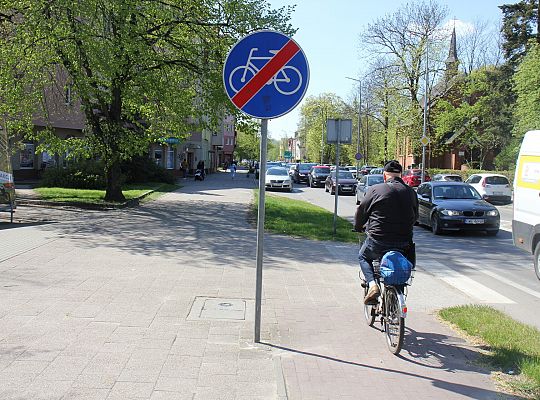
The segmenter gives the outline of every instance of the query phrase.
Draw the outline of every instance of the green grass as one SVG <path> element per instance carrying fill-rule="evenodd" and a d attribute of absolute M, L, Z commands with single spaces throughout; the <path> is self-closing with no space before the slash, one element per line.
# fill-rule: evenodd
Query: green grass
<path fill-rule="evenodd" d="M 87 203 L 98 204 L 103 204 L 108 203 L 104 200 L 105 194 L 105 190 L 76 189 L 68 188 L 44 187 L 34 189 L 39 195 L 41 199 L 50 201 Z M 125 185 L 123 191 L 124 197 L 128 200 L 142 196 L 149 191 L 154 190 L 155 192 L 146 197 L 143 201 L 147 201 L 152 200 L 167 192 L 173 191 L 181 186 L 162 183 L 147 183 L 145 184 L 135 184 Z"/>
<path fill-rule="evenodd" d="M 348 221 L 338 216 L 335 237 L 333 234 L 333 213 L 307 202 L 289 199 L 281 196 L 265 194 L 265 229 L 271 232 L 307 238 L 314 240 L 333 240 L 345 242 L 358 243 L 359 239 L 359 234 L 355 232 L 351 232 L 353 225 Z M 255 190 L 255 200 L 253 206 L 253 212 L 255 216 L 258 208 L 258 190 Z"/>
<path fill-rule="evenodd" d="M 512 370 L 516 373 L 521 373 L 529 379 L 518 382 L 518 389 L 536 398 L 540 398 L 540 330 L 516 321 L 503 313 L 487 306 L 468 305 L 443 309 L 439 313 L 442 318 L 456 325 L 470 335 L 479 338 L 490 346 L 490 353 L 487 357 L 490 363 L 501 368 L 506 372 Z"/>

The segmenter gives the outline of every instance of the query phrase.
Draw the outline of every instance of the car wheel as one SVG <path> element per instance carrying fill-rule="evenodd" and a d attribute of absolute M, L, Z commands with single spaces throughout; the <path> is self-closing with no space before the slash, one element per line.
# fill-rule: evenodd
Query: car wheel
<path fill-rule="evenodd" d="M 540 240 L 536 245 L 535 251 L 534 254 L 534 264 L 535 272 L 537 276 L 538 279 L 540 279 Z"/>
<path fill-rule="evenodd" d="M 439 235 L 443 232 L 442 231 L 440 227 L 440 223 L 438 219 L 434 214 L 431 219 L 431 225 L 432 231 L 434 235 Z"/>
<path fill-rule="evenodd" d="M 492 230 L 486 231 L 487 236 L 496 236 L 498 234 L 499 230 L 498 229 L 496 230 Z"/>

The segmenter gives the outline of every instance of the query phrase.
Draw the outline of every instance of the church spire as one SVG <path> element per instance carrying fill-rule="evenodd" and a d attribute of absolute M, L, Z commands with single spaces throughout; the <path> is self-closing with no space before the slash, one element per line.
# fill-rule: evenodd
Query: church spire
<path fill-rule="evenodd" d="M 449 77 L 457 74 L 458 70 L 459 58 L 458 60 L 457 51 L 456 38 L 455 25 L 452 31 L 448 57 L 445 62 L 446 66 L 446 75 Z"/>

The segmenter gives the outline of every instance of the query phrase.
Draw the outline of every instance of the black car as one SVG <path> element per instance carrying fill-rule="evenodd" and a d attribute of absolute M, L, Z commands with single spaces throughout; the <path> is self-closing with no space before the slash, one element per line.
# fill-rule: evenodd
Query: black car
<path fill-rule="evenodd" d="M 347 194 L 355 195 L 356 191 L 356 187 L 358 182 L 353 176 L 351 172 L 347 170 L 344 170 L 340 167 L 339 173 L 337 181 L 338 185 L 338 195 Z M 325 191 L 329 192 L 333 195 L 335 194 L 336 186 L 336 172 L 334 169 L 327 178 L 325 182 Z"/>
<path fill-rule="evenodd" d="M 318 165 L 318 166 L 312 166 L 308 175 L 308 183 L 310 187 L 314 187 L 319 186 L 324 187 L 326 179 L 330 174 L 330 167 Z"/>
<path fill-rule="evenodd" d="M 446 230 L 450 231 L 467 230 L 484 231 L 492 237 L 498 234 L 500 223 L 500 216 L 497 208 L 482 199 L 480 195 L 471 185 L 461 182 L 439 181 L 422 183 L 417 190 L 417 194 L 419 202 L 419 212 L 418 223 L 431 227 L 433 232 L 436 236 Z"/>
<path fill-rule="evenodd" d="M 295 183 L 299 183 L 303 182 L 308 183 L 308 176 L 310 169 L 314 166 L 318 164 L 316 163 L 297 163 L 292 178 Z"/>

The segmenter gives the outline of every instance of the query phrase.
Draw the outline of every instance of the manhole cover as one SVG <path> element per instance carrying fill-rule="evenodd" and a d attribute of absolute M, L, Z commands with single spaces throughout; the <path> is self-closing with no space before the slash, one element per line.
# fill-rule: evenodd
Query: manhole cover
<path fill-rule="evenodd" d="M 252 320 L 254 305 L 253 300 L 245 299 L 231 299 L 207 297 L 196 297 L 194 301 L 189 314 L 187 317 L 188 320 L 236 320 L 241 321 L 248 320 Z"/>

